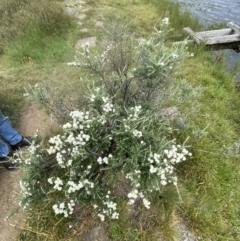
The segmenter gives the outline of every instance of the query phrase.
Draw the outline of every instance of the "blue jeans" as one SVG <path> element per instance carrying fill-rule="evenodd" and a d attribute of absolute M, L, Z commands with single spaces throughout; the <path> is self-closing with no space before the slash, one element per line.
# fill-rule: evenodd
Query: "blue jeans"
<path fill-rule="evenodd" d="M 16 144 L 22 140 L 22 136 L 12 127 L 8 117 L 4 116 L 0 109 L 0 136 L 3 140 L 0 139 L 0 157 L 3 157 L 8 155 L 9 153 L 9 149 L 7 145 L 4 141 L 11 145 L 15 145 Z"/>

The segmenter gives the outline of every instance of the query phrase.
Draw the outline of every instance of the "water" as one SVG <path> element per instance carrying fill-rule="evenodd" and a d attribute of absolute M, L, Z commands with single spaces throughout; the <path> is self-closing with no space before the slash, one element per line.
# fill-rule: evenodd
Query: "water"
<path fill-rule="evenodd" d="M 209 24 L 222 22 L 226 22 L 232 21 L 240 25 L 240 0 L 173 0 L 181 4 L 181 6 L 185 9 L 190 10 L 191 13 L 196 16 L 199 17 L 200 21 L 205 24 Z"/>
<path fill-rule="evenodd" d="M 183 10 L 188 10 L 193 14 L 191 15 L 197 16 L 202 24 L 207 25 L 218 23 L 226 23 L 231 21 L 235 23 L 240 26 L 240 0 L 172 0 L 181 4 Z M 226 52 L 228 63 L 227 69 L 231 70 L 236 64 L 236 63 L 240 61 L 240 53 L 233 50 L 221 50 Z M 240 71 L 235 78 L 240 82 Z"/>

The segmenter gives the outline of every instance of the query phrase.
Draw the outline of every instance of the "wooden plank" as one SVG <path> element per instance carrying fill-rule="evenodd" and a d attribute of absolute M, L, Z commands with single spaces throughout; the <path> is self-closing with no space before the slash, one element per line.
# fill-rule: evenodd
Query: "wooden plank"
<path fill-rule="evenodd" d="M 227 43 L 236 42 L 240 41 L 240 35 L 238 34 L 233 34 L 231 35 L 224 36 L 218 37 L 213 37 L 206 39 L 205 44 L 207 45 L 222 44 Z"/>
<path fill-rule="evenodd" d="M 184 28 L 183 30 L 190 34 L 195 41 L 195 42 L 199 44 L 205 41 L 204 40 L 203 38 L 199 36 L 193 31 L 188 27 Z"/>
<path fill-rule="evenodd" d="M 232 29 L 238 34 L 240 35 L 240 27 L 234 23 L 233 22 L 229 22 L 228 24 L 227 22 L 227 26 Z"/>
<path fill-rule="evenodd" d="M 215 37 L 228 35 L 233 34 L 234 31 L 230 28 L 225 28 L 227 29 L 214 30 L 208 31 L 196 32 L 197 35 L 203 38 Z"/>

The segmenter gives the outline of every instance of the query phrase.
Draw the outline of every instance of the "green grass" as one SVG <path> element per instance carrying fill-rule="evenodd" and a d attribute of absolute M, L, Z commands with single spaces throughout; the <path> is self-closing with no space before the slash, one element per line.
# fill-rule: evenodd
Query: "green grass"
<path fill-rule="evenodd" d="M 30 1 L 26 0 L 24 1 L 3 1 L 0 6 L 3 13 L 0 17 L 1 22 L 0 39 L 0 48 L 4 56 L 11 65 L 16 64 L 20 64 L 28 62 L 33 62 L 41 64 L 45 62 L 59 62 L 72 56 L 74 52 L 73 51 L 74 45 L 72 44 L 77 38 L 80 33 L 76 31 L 77 27 L 73 20 L 73 18 L 65 13 L 60 5 L 55 1 L 48 1 L 44 0 L 38 1 Z"/>
<path fill-rule="evenodd" d="M 184 183 L 191 192 L 195 200 L 194 205 L 187 206 L 183 205 L 183 211 L 190 221 L 191 225 L 202 234 L 205 240 L 239 240 L 238 231 L 239 223 L 238 217 L 239 187 L 238 183 L 239 175 L 239 169 L 238 158 L 223 155 L 223 145 L 230 146 L 239 139 L 239 96 L 235 89 L 235 82 L 231 75 L 225 72 L 221 64 L 218 65 L 208 57 L 198 53 L 194 59 L 186 61 L 184 76 L 193 84 L 205 87 L 204 95 L 199 99 L 201 106 L 199 114 L 194 117 L 193 123 L 201 128 L 207 127 L 207 134 L 201 138 L 195 143 L 193 142 L 193 149 L 194 157 L 191 162 L 183 164 L 181 168 L 181 172 L 183 176 Z"/>
<path fill-rule="evenodd" d="M 20 65 L 18 64 L 23 64 L 27 62 L 35 62 L 41 64 L 48 62 L 60 62 L 64 60 L 70 60 L 74 53 L 74 46 L 68 44 L 67 40 L 62 37 L 52 37 L 44 36 L 38 31 L 33 31 L 27 35 L 23 36 L 16 40 L 10 43 L 5 46 L 5 52 L 8 57 L 9 61 L 11 65 L 15 64 Z"/>
<path fill-rule="evenodd" d="M 166 188 L 160 200 L 152 200 L 154 204 L 153 213 L 148 213 L 137 209 L 135 218 L 129 219 L 128 213 L 119 220 L 107 224 L 108 233 L 112 240 L 144 240 L 153 241 L 161 238 L 167 240 L 176 240 L 179 217 L 183 218 L 188 227 L 203 240 L 223 241 L 240 239 L 239 207 L 240 193 L 239 181 L 240 175 L 240 165 L 237 157 L 222 155 L 223 146 L 230 146 L 239 140 L 239 122 L 240 118 L 239 109 L 240 105 L 239 94 L 236 90 L 233 76 L 225 71 L 223 57 L 220 62 L 205 54 L 203 48 L 190 47 L 188 51 L 195 52 L 195 57 L 186 60 L 176 74 L 176 77 L 186 79 L 192 86 L 200 86 L 204 88 L 203 94 L 198 98 L 199 110 L 196 115 L 189 114 L 191 126 L 185 134 L 179 138 L 190 136 L 188 141 L 192 146 L 193 157 L 188 161 L 178 166 L 180 181 L 179 189 L 183 200 L 183 204 L 179 204 L 175 189 Z M 103 32 L 101 28 L 95 26 L 95 20 L 102 21 L 101 12 L 106 19 L 114 19 L 118 17 L 129 21 L 131 28 L 137 32 L 138 36 L 148 36 L 153 30 L 153 26 L 158 26 L 162 18 L 169 17 L 173 31 L 170 39 L 175 41 L 182 40 L 185 35 L 181 28 L 188 26 L 195 30 L 199 30 L 203 28 L 196 19 L 192 19 L 188 13 L 180 13 L 178 5 L 164 0 L 126 0 L 92 1 L 88 0 L 85 5 L 92 10 L 86 11 L 87 17 L 83 22 L 85 26 L 92 31 L 83 34 L 75 24 L 63 25 L 62 31 L 57 34 L 53 35 L 40 28 L 34 28 L 25 33 L 17 31 L 16 37 L 12 38 L 13 34 L 8 35 L 8 41 L 2 41 L 0 45 L 3 52 L 0 62 L 1 67 L 0 78 L 2 84 L 0 102 L 2 111 L 10 116 L 13 122 L 17 123 L 19 115 L 25 102 L 23 98 L 24 87 L 50 79 L 57 92 L 63 94 L 71 88 L 69 83 L 81 90 L 84 84 L 79 82 L 79 78 L 91 77 L 77 68 L 66 66 L 66 62 L 73 60 L 75 43 L 78 37 L 102 36 Z M 78 240 L 77 233 L 99 224 L 87 217 L 70 231 L 67 223 L 62 222 L 58 225 L 54 225 L 56 220 L 49 210 L 40 207 L 28 213 L 27 222 L 18 239 L 19 240 Z M 13 5 L 11 15 L 15 19 L 19 21 L 22 5 Z M 206 127 L 206 134 L 198 138 L 192 134 L 198 127 L 200 131 Z M 188 114 L 188 105 L 182 105 L 180 110 Z M 121 205 L 122 210 L 127 209 L 124 201 Z M 12 30 L 19 30 L 15 25 Z M 27 4 L 28 0 L 21 3 Z M 23 21 L 24 27 L 27 22 Z"/>

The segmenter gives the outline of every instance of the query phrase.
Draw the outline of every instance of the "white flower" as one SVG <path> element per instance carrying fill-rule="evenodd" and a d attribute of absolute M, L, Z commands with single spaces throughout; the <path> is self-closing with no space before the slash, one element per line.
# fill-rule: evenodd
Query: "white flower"
<path fill-rule="evenodd" d="M 167 17 L 163 19 L 162 22 L 164 25 L 168 25 L 169 23 L 169 17 L 168 19 Z"/>
<path fill-rule="evenodd" d="M 62 209 L 66 206 L 64 205 L 66 204 L 62 203 L 58 206 Z"/>
<path fill-rule="evenodd" d="M 73 161 L 72 159 L 69 159 L 67 165 L 67 166 L 71 166 Z"/>
<path fill-rule="evenodd" d="M 161 180 L 160 184 L 161 182 L 161 185 L 165 186 L 167 184 L 166 180 Z"/>
<path fill-rule="evenodd" d="M 133 134 L 134 136 L 139 138 L 142 137 L 142 132 L 137 130 L 133 130 Z"/>
<path fill-rule="evenodd" d="M 96 97 L 95 95 L 92 95 L 90 99 L 92 103 L 93 101 L 94 103 L 94 101 Z"/>
<path fill-rule="evenodd" d="M 101 164 L 103 163 L 103 160 L 100 156 L 97 160 L 98 163 Z"/>
<path fill-rule="evenodd" d="M 100 90 L 100 88 L 98 87 L 94 89 L 96 90 L 95 91 L 98 93 Z"/>
<path fill-rule="evenodd" d="M 98 216 L 99 216 L 101 221 L 104 221 L 105 220 L 105 216 L 101 214 L 98 214 Z"/>
<path fill-rule="evenodd" d="M 48 177 L 48 182 L 51 184 L 53 184 L 53 177 L 49 178 Z"/>
<path fill-rule="evenodd" d="M 156 173 L 157 172 L 157 168 L 153 167 L 153 165 L 150 165 L 150 171 L 149 169 L 150 173 Z"/>
<path fill-rule="evenodd" d="M 151 202 L 149 201 L 145 198 L 143 198 L 143 204 L 148 210 L 150 207 Z"/>
<path fill-rule="evenodd" d="M 105 164 L 108 164 L 108 159 L 109 158 L 105 157 L 102 159 Z"/>
<path fill-rule="evenodd" d="M 53 188 L 60 191 L 62 190 L 62 187 L 61 187 L 63 184 L 63 182 L 58 176 L 54 182 L 54 184 L 55 184 Z"/>
<path fill-rule="evenodd" d="M 69 123 L 67 123 L 63 125 L 62 128 L 65 129 L 71 128 L 73 126 Z"/>
<path fill-rule="evenodd" d="M 119 215 L 119 213 L 115 212 L 112 214 L 112 219 L 118 219 Z"/>

